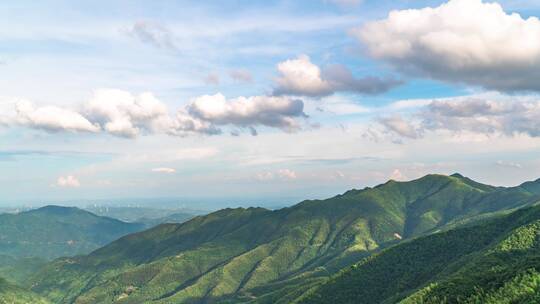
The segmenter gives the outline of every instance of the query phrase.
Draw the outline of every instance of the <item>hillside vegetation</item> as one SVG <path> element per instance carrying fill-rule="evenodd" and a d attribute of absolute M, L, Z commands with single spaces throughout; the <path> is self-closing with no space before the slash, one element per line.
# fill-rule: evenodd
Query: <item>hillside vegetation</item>
<path fill-rule="evenodd" d="M 349 191 L 341 195 L 325 200 L 306 201 L 289 208 L 272 211 L 260 208 L 238 209 L 226 209 L 204 216 L 197 217 L 183 224 L 164 224 L 149 230 L 124 237 L 86 256 L 59 259 L 49 264 L 31 280 L 32 289 L 57 303 L 200 303 L 224 302 L 289 303 L 303 294 L 305 290 L 319 286 L 330 275 L 382 249 L 406 240 L 491 216 L 495 214 L 538 202 L 538 194 L 534 187 L 499 188 L 481 184 L 459 175 L 448 176 L 429 175 L 411 182 L 390 182 L 376 187 Z"/>
<path fill-rule="evenodd" d="M 88 253 L 127 234 L 142 230 L 144 226 L 140 224 L 127 223 L 110 218 L 97 216 L 81 209 L 55 206 L 47 206 L 42 208 L 16 214 L 0 214 L 0 255 L 9 256 L 18 258 L 37 257 L 45 259 L 51 259 L 63 256 L 70 256 Z M 0 259 L 0 268 L 6 266 L 2 263 L 6 259 Z"/>
<path fill-rule="evenodd" d="M 435 234 L 406 242 L 385 250 L 366 259 L 337 275 L 321 286 L 309 291 L 294 302 L 316 304 L 329 303 L 402 303 L 406 304 L 421 303 L 540 303 L 540 206 L 518 210 L 509 215 L 472 226 Z"/>
<path fill-rule="evenodd" d="M 0 278 L 0 304 L 50 304 L 50 302 L 44 298 L 32 292 L 16 286 L 10 283 L 5 280 Z"/>

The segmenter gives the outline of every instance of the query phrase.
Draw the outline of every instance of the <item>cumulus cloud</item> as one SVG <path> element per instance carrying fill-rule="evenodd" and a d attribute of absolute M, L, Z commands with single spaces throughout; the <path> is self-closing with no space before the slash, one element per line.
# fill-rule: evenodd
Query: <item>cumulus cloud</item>
<path fill-rule="evenodd" d="M 240 82 L 249 83 L 253 81 L 253 77 L 249 70 L 243 69 L 234 69 L 229 72 L 229 76 L 235 81 Z"/>
<path fill-rule="evenodd" d="M 67 176 L 61 176 L 57 179 L 56 186 L 61 187 L 72 188 L 76 188 L 81 186 L 79 185 L 81 185 L 79 181 L 75 176 L 69 175 Z"/>
<path fill-rule="evenodd" d="M 498 101 L 479 99 L 462 101 L 434 101 L 420 114 L 424 128 L 432 130 L 440 129 L 444 129 L 452 131 L 468 131 L 486 134 L 501 134 L 509 136 L 517 134 L 524 134 L 534 137 L 540 137 L 540 102 L 536 101 L 526 102 Z"/>
<path fill-rule="evenodd" d="M 110 89 L 97 90 L 92 98 L 86 103 L 84 112 L 89 119 L 96 122 L 106 131 L 114 135 L 124 137 L 134 137 L 140 134 L 141 131 L 152 132 L 160 130 L 170 123 L 168 115 L 167 107 L 150 93 L 144 93 L 137 96 L 125 91 Z"/>
<path fill-rule="evenodd" d="M 443 130 L 458 133 L 467 132 L 486 135 L 496 135 L 507 136 L 526 135 L 532 137 L 540 137 L 540 101 L 530 100 L 521 100 L 517 97 L 507 97 L 507 100 L 496 100 L 474 97 L 453 99 L 435 100 L 411 115 L 406 119 L 400 117 L 384 120 L 379 120 L 380 124 L 388 131 L 403 137 L 412 138 L 420 138 L 425 132 Z"/>
<path fill-rule="evenodd" d="M 128 34 L 142 42 L 150 44 L 160 48 L 164 48 L 176 50 L 176 46 L 174 41 L 174 37 L 168 29 L 162 25 L 154 22 L 141 21 L 137 21 L 132 27 L 127 30 Z"/>
<path fill-rule="evenodd" d="M 45 130 L 52 132 L 62 131 L 81 132 L 98 132 L 100 129 L 99 125 L 91 123 L 90 121 L 80 114 L 74 111 L 54 106 L 35 107 L 32 103 L 25 101 L 17 102 L 15 108 L 16 114 L 12 121 L 14 123 L 32 128 Z"/>
<path fill-rule="evenodd" d="M 250 128 L 260 125 L 277 128 L 287 131 L 294 131 L 300 128 L 297 118 L 306 117 L 304 110 L 304 103 L 300 100 L 287 97 L 263 96 L 243 97 L 227 100 L 223 94 L 216 94 L 214 95 L 206 95 L 195 98 L 191 102 L 187 107 L 187 112 L 190 116 L 202 122 L 217 126 L 224 125 L 231 125 Z"/>
<path fill-rule="evenodd" d="M 176 172 L 176 170 L 172 168 L 161 167 L 159 168 L 155 168 L 151 170 L 152 172 L 159 173 L 164 173 L 171 174 Z"/>
<path fill-rule="evenodd" d="M 498 3 L 484 3 L 480 0 L 452 0 L 435 8 L 411 9 L 391 12 L 386 19 L 367 23 L 351 32 L 363 42 L 371 56 L 389 62 L 404 73 L 428 77 L 449 82 L 464 83 L 502 91 L 540 91 L 540 48 L 540 20 L 534 16 L 526 19 L 517 14 L 507 14 Z"/>
<path fill-rule="evenodd" d="M 304 101 L 284 96 L 260 96 L 240 97 L 229 99 L 221 94 L 199 96 L 193 99 L 177 111 L 175 115 L 171 115 L 167 106 L 151 93 L 144 93 L 136 95 L 126 91 L 111 89 L 102 89 L 95 91 L 91 99 L 81 106 L 81 111 L 75 111 L 55 106 L 34 107 L 30 102 L 17 102 L 6 105 L 2 104 L 2 109 L 6 108 L 10 115 L 0 113 L 0 124 L 9 126 L 20 125 L 52 132 L 61 131 L 84 132 L 91 132 L 95 133 L 103 131 L 115 136 L 130 138 L 150 134 L 166 134 L 174 136 L 186 136 L 198 134 L 215 135 L 224 133 L 222 128 L 229 126 L 237 133 L 239 129 L 244 129 L 254 136 L 258 134 L 256 127 L 262 126 L 280 129 L 287 132 L 297 131 L 302 128 L 302 119 L 308 117 L 304 112 Z"/>
<path fill-rule="evenodd" d="M 341 65 L 333 65 L 323 70 L 311 62 L 310 58 L 306 55 L 301 55 L 294 59 L 287 60 L 278 64 L 277 69 L 280 75 L 276 80 L 277 87 L 273 90 L 275 95 L 299 95 L 316 97 L 320 97 L 330 95 L 340 91 L 347 92 L 352 92 L 364 94 L 376 94 L 383 93 L 402 83 L 401 81 L 394 79 L 383 79 L 376 77 L 355 78 L 349 69 Z"/>

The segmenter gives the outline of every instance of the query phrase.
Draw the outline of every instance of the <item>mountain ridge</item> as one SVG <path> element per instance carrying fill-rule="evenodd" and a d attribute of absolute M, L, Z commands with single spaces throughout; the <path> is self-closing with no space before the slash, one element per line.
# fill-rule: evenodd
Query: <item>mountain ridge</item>
<path fill-rule="evenodd" d="M 325 200 L 307 200 L 293 206 L 277 210 L 258 208 L 224 209 L 205 216 L 200 216 L 181 224 L 167 224 L 124 237 L 85 256 L 56 260 L 32 279 L 33 290 L 48 296 L 52 300 L 59 303 L 132 302 L 167 303 L 172 302 L 209 303 L 231 299 L 248 302 L 257 299 L 271 303 L 291 290 L 304 288 L 377 251 L 408 239 L 435 232 L 457 221 L 471 220 L 536 202 L 538 197 L 519 187 L 509 188 L 495 187 L 475 182 L 462 176 L 428 175 L 409 182 L 390 181 L 375 187 L 349 191 Z M 284 288 L 271 290 L 265 286 L 280 286 Z M 60 274 L 64 284 L 57 284 Z M 114 297 L 123 295 L 121 301 Z M 294 282 L 299 285 L 284 284 Z"/>

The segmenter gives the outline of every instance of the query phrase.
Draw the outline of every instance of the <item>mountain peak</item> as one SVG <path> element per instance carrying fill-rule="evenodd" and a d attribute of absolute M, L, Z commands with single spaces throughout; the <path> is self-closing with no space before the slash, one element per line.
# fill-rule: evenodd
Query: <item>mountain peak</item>
<path fill-rule="evenodd" d="M 48 205 L 43 207 L 28 211 L 34 213 L 44 213 L 58 215 L 67 215 L 77 213 L 85 213 L 87 212 L 83 210 L 75 207 L 67 207 L 55 205 Z"/>

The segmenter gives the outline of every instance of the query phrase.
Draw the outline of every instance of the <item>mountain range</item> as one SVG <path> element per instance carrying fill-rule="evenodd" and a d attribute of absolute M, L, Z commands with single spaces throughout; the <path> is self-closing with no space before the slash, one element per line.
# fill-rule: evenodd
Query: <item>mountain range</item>
<path fill-rule="evenodd" d="M 15 214 L 0 214 L 0 255 L 10 256 L 18 258 L 37 257 L 48 260 L 63 256 L 70 256 L 88 253 L 125 235 L 144 229 L 144 225 L 135 223 L 127 223 L 111 218 L 98 216 L 92 213 L 73 207 L 46 206 L 41 208 Z"/>
<path fill-rule="evenodd" d="M 361 303 L 393 303 L 398 300 L 408 303 L 436 303 L 453 295 L 452 286 L 476 286 L 458 280 L 462 272 L 474 273 L 476 263 L 494 250 L 501 238 L 512 238 L 514 230 L 526 227 L 535 219 L 526 214 L 537 212 L 535 208 L 516 211 L 536 204 L 540 199 L 540 181 L 526 183 L 517 187 L 496 187 L 479 183 L 455 173 L 451 176 L 430 175 L 408 182 L 391 181 L 375 187 L 349 191 L 329 199 L 304 201 L 294 206 L 277 210 L 258 208 L 225 209 L 178 224 L 166 224 L 125 236 L 87 255 L 58 258 L 27 279 L 26 287 L 55 303 L 311 303 Z M 497 296 L 492 286 L 484 286 L 479 280 L 478 294 L 463 292 L 463 298 Z M 500 281 L 502 285 L 529 274 L 533 276 L 532 268 L 524 268 L 529 272 L 509 274 Z M 495 264 L 499 261 L 510 273 L 514 266 L 495 259 L 489 261 Z M 364 288 L 361 282 L 367 282 L 375 287 Z M 386 283 L 394 287 L 379 291 Z M 536 230 L 525 235 L 537 237 Z M 537 248 L 531 245 L 526 250 Z"/>

